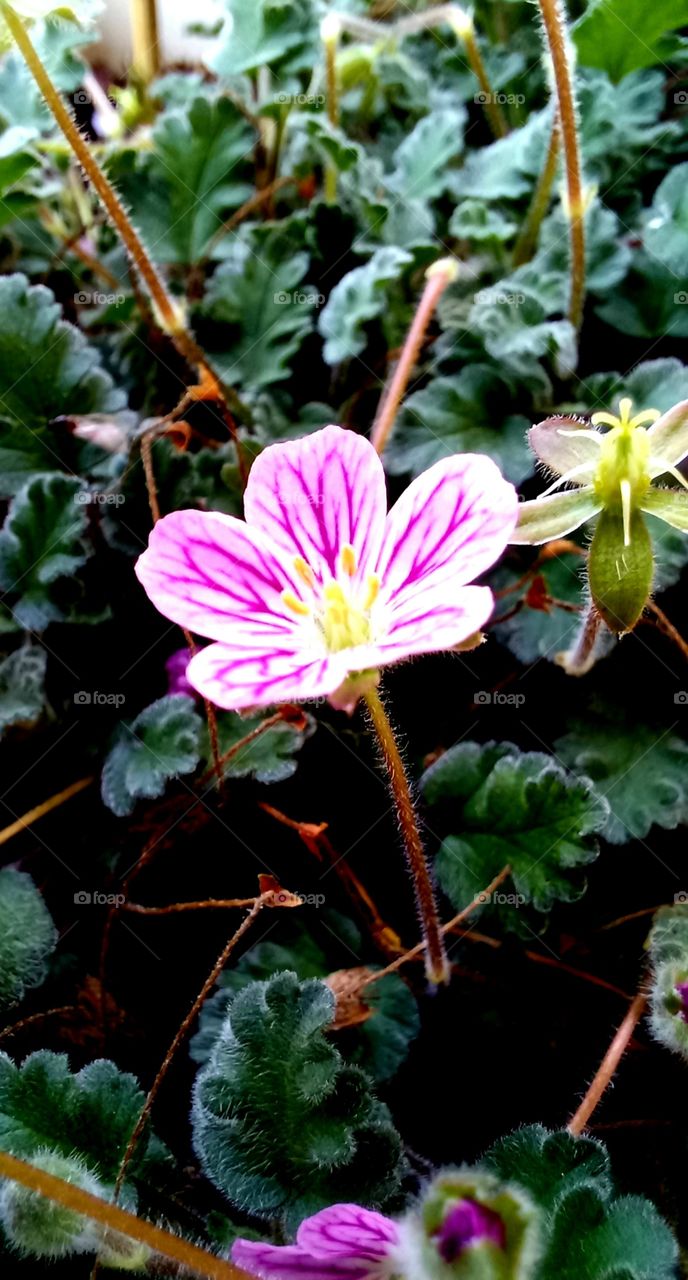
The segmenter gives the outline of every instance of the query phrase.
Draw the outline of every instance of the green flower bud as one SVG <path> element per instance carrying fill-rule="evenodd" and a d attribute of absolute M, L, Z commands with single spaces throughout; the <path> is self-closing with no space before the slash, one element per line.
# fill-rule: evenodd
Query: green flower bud
<path fill-rule="evenodd" d="M 99 1231 L 97 1225 L 83 1216 L 13 1181 L 4 1180 L 0 1186 L 0 1221 L 10 1245 L 23 1255 L 45 1258 L 61 1258 L 74 1254 L 96 1252 L 99 1246 Z M 103 1196 L 103 1187 L 79 1157 L 66 1158 L 50 1150 L 39 1150 L 30 1161 L 35 1167 L 96 1195 Z"/>
<path fill-rule="evenodd" d="M 590 550 L 588 565 L 589 588 L 592 600 L 598 611 L 611 630 L 618 635 L 631 630 L 640 618 L 651 591 L 654 568 L 651 538 L 642 513 L 633 509 L 628 517 L 619 507 L 602 510 L 597 523 Z"/>

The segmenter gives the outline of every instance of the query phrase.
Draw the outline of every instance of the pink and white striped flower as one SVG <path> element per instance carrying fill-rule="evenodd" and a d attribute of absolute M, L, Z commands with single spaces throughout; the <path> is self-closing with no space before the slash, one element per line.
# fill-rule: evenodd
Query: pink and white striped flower
<path fill-rule="evenodd" d="M 152 602 L 167 618 L 214 642 L 193 657 L 186 672 L 191 685 L 219 707 L 237 709 L 327 697 L 336 705 L 352 706 L 356 688 L 349 679 L 417 654 L 455 648 L 481 629 L 493 609 L 493 596 L 487 587 L 469 585 L 498 559 L 512 535 L 517 517 L 517 494 L 490 459 L 481 455 L 456 455 L 440 461 L 414 481 L 387 514 L 384 472 L 379 457 L 367 439 L 337 426 L 330 426 L 307 437 L 269 447 L 253 463 L 245 494 L 245 521 L 224 514 L 182 510 L 159 520 L 135 569 Z"/>
<path fill-rule="evenodd" d="M 395 1255 L 400 1242 L 400 1232 L 396 1221 L 355 1204 L 338 1204 L 321 1211 L 304 1221 L 299 1228 L 294 1245 L 280 1246 L 242 1239 L 235 1240 L 232 1250 L 232 1260 L 246 1271 L 262 1280 L 290 1280 L 294 1277 L 304 1276 L 314 1280 L 390 1280 L 395 1271 Z"/>

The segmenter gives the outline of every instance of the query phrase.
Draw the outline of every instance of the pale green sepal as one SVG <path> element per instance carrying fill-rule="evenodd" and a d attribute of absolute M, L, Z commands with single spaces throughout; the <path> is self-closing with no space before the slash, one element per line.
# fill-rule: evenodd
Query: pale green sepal
<path fill-rule="evenodd" d="M 642 613 L 651 592 L 654 568 L 651 538 L 642 514 L 637 510 L 632 512 L 630 523 L 630 545 L 625 545 L 623 516 L 621 510 L 604 510 L 599 518 L 591 546 L 588 562 L 589 586 L 592 600 L 610 629 L 618 635 L 633 629 Z"/>
<path fill-rule="evenodd" d="M 582 465 L 596 466 L 599 460 L 599 441 L 592 438 L 590 428 L 585 426 L 577 417 L 553 416 L 534 425 L 528 432 L 529 445 L 540 461 L 551 471 L 558 475 L 562 475 Z"/>
<path fill-rule="evenodd" d="M 563 536 L 573 531 L 600 512 L 603 507 L 590 486 L 564 492 L 522 503 L 519 507 L 518 522 L 510 542 L 519 545 L 537 545 Z"/>
<path fill-rule="evenodd" d="M 683 400 L 664 413 L 647 431 L 652 458 L 658 460 L 657 464 L 653 469 L 653 478 L 663 473 L 659 469 L 659 459 L 669 465 L 674 466 L 688 456 L 688 400 Z"/>
<path fill-rule="evenodd" d="M 688 533 L 688 491 L 683 492 L 679 490 L 652 488 L 640 504 L 642 510 L 659 518 L 676 529 Z"/>

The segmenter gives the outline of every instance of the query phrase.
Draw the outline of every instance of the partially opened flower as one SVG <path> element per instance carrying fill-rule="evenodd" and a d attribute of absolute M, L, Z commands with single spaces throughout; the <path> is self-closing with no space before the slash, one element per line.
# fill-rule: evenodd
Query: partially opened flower
<path fill-rule="evenodd" d="M 517 496 L 491 460 L 480 455 L 456 455 L 439 462 L 410 485 L 388 514 L 383 466 L 370 443 L 353 432 L 332 425 L 305 438 L 268 447 L 253 464 L 245 493 L 245 519 L 185 509 L 160 519 L 136 568 L 140 580 L 159 612 L 191 631 L 215 641 L 192 659 L 186 673 L 192 687 L 221 707 L 235 709 L 325 697 L 346 708 L 354 704 L 363 679 L 372 680 L 379 668 L 415 654 L 456 648 L 481 629 L 491 613 L 494 598 L 487 587 L 469 585 L 496 561 L 512 535 L 517 515 Z"/>
<path fill-rule="evenodd" d="M 652 408 L 631 417 L 632 401 L 626 397 L 620 401 L 618 416 L 604 412 L 593 414 L 590 423 L 577 417 L 553 417 L 533 426 L 529 434 L 530 445 L 544 466 L 558 478 L 539 498 L 521 504 L 513 543 L 538 544 L 564 536 L 593 518 L 599 516 L 590 550 L 589 575 L 592 600 L 611 629 L 620 633 L 634 626 L 651 591 L 653 572 L 652 544 L 643 513 L 654 515 L 683 532 L 688 532 L 688 485 L 677 466 L 688 454 L 688 401 L 680 402 L 663 415 Z M 653 482 L 670 474 L 684 489 L 662 488 Z M 562 492 L 554 492 L 564 485 L 573 486 Z"/>

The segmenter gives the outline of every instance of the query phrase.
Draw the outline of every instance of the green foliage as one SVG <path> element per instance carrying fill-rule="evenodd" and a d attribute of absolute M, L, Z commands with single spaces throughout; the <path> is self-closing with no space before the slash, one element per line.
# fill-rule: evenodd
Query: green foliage
<path fill-rule="evenodd" d="M 458 831 L 444 839 L 435 864 L 440 884 L 457 909 L 466 906 L 509 863 L 512 882 L 520 901 L 516 901 L 509 885 L 503 891 L 508 909 L 503 916 L 509 927 L 518 928 L 518 907 L 529 902 L 539 912 L 548 912 L 556 901 L 574 901 L 585 889 L 579 870 L 597 856 L 596 834 L 604 828 L 608 812 L 607 802 L 596 794 L 587 778 L 569 776 L 554 758 L 538 752 L 524 753 L 510 743 L 464 743 L 453 747 L 424 773 L 421 783 L 426 801 L 432 805 L 444 804 L 449 828 Z"/>
<path fill-rule="evenodd" d="M 223 767 L 224 775 L 229 778 L 251 777 L 262 784 L 282 782 L 294 774 L 298 766 L 296 755 L 315 728 L 315 723 L 309 719 L 305 730 L 298 729 L 285 721 L 276 724 L 243 746 L 227 760 Z M 218 712 L 217 719 L 219 752 L 222 757 L 259 727 L 269 712 L 246 716 L 231 712 Z M 204 749 L 205 759 L 211 760 L 210 747 L 208 742 Z"/>
<path fill-rule="evenodd" d="M 366 265 L 354 268 L 336 285 L 319 317 L 318 328 L 325 341 L 323 355 L 328 364 L 333 365 L 360 354 L 366 347 L 365 325 L 382 314 L 387 306 L 387 295 L 385 286 L 399 279 L 404 269 L 412 260 L 410 255 L 402 249 L 386 247 L 377 250 Z"/>
<path fill-rule="evenodd" d="M 248 6 L 240 0 L 225 0 L 229 21 L 222 45 L 215 59 L 215 67 L 223 77 L 230 78 L 242 73 L 254 73 L 266 64 L 278 65 L 283 72 L 309 66 L 315 54 L 315 43 L 317 36 L 314 7 L 310 0 L 257 0 Z"/>
<path fill-rule="evenodd" d="M 558 654 L 570 648 L 580 624 L 579 609 L 584 599 L 584 563 L 581 555 L 567 550 L 549 558 L 542 563 L 536 575 L 536 584 L 546 596 L 544 602 L 538 589 L 533 605 L 529 604 L 527 594 L 524 606 L 515 613 L 511 613 L 524 592 L 523 587 L 505 596 L 498 605 L 493 626 L 495 636 L 511 650 L 522 664 L 531 664 L 543 657 L 553 662 Z M 522 577 L 522 565 L 510 564 L 503 567 L 494 578 L 494 587 L 503 591 L 518 584 Z"/>
<path fill-rule="evenodd" d="M 688 22 L 688 3 L 684 0 L 659 0 L 650 6 L 642 0 L 594 0 L 574 26 L 572 32 L 579 60 L 586 65 L 602 68 L 615 81 L 621 80 L 629 72 L 661 62 L 666 63 L 678 51 L 678 39 L 669 34 Z"/>
<path fill-rule="evenodd" d="M 38 986 L 46 977 L 47 963 L 57 943 L 57 931 L 42 897 L 31 878 L 26 873 L 10 868 L 3 868 L 0 872 L 0 1008 L 6 1008 L 22 999 L 27 988 Z"/>
<path fill-rule="evenodd" d="M 205 1004 L 200 1016 L 199 1030 L 192 1043 L 191 1056 L 201 1065 L 208 1060 L 236 994 L 255 981 L 265 980 L 277 971 L 289 969 L 302 981 L 313 978 L 325 978 L 333 967 L 325 952 L 305 925 L 292 929 L 289 943 L 262 942 L 245 954 L 236 965 L 223 973 L 216 992 Z M 346 1056 L 379 1081 L 391 1079 L 407 1056 L 411 1042 L 419 1032 L 418 1008 L 413 994 L 397 974 L 390 974 L 365 989 L 365 1002 L 373 1014 L 352 1031 L 354 1043 L 347 1046 Z M 359 954 L 363 946 L 358 931 L 344 918 L 326 912 L 325 925 L 328 934 L 343 935 L 345 959 Z"/>
<path fill-rule="evenodd" d="M 159 699 L 144 709 L 132 722 L 120 724 L 103 768 L 102 779 L 102 796 L 105 804 L 120 818 L 132 813 L 139 798 L 152 799 L 162 795 L 169 781 L 194 771 L 201 757 L 201 737 L 202 721 L 195 708 L 193 699 L 183 694 L 173 694 Z"/>
<path fill-rule="evenodd" d="M 47 663 L 47 655 L 45 649 L 35 646 L 26 646 L 16 650 L 0 662 L 0 734 L 13 725 L 31 725 L 38 720 L 43 710 L 45 698 L 44 682 Z"/>
<path fill-rule="evenodd" d="M 0 1183 L 0 1222 L 10 1245 L 19 1253 L 28 1257 L 54 1259 L 79 1254 L 96 1252 L 98 1242 L 98 1229 L 93 1221 L 16 1183 L 6 1180 Z M 103 1197 L 103 1188 L 79 1157 L 66 1157 L 47 1149 L 37 1151 L 31 1160 L 35 1167 L 94 1195 Z"/>
<path fill-rule="evenodd" d="M 224 341 L 217 357 L 218 366 L 232 383 L 255 391 L 289 377 L 291 361 L 312 328 L 317 293 L 304 282 L 309 263 L 308 254 L 296 245 L 290 233 L 275 229 L 265 233 L 257 229 L 252 232 L 233 238 L 229 246 L 228 255 L 211 280 L 201 313 L 217 326 L 215 340 L 224 333 Z"/>
<path fill-rule="evenodd" d="M 411 473 L 416 476 L 440 459 L 458 452 L 481 452 L 493 457 L 507 477 L 516 484 L 532 471 L 533 457 L 527 445 L 526 432 L 530 421 L 519 414 L 509 413 L 510 387 L 502 381 L 491 366 L 476 364 L 455 375 L 435 378 L 422 390 L 414 392 L 405 400 L 385 456 L 386 468 L 393 474 Z"/>
<path fill-rule="evenodd" d="M 92 1062 L 76 1074 L 70 1072 L 67 1056 L 39 1050 L 28 1056 L 20 1067 L 0 1052 L 0 1149 L 30 1161 L 42 1150 L 67 1158 L 76 1157 L 83 1160 L 93 1175 L 106 1184 L 114 1183 L 128 1142 L 146 1098 L 133 1075 L 121 1072 L 113 1062 L 102 1060 Z M 159 1141 L 146 1131 L 130 1164 L 129 1179 L 135 1183 L 138 1179 L 157 1178 L 167 1164 L 168 1156 Z"/>
<path fill-rule="evenodd" d="M 57 473 L 47 475 L 36 475 L 18 491 L 12 502 L 0 534 L 0 589 L 10 597 L 13 616 L 25 629 L 41 631 L 52 622 L 63 620 L 68 616 L 63 581 L 71 577 L 84 565 L 92 550 L 85 540 L 88 518 L 84 501 L 85 491 L 80 480 Z"/>
<path fill-rule="evenodd" d="M 369 1206 L 386 1207 L 398 1194 L 401 1165 L 400 1141 L 385 1106 L 374 1097 L 369 1078 L 359 1068 L 345 1065 L 338 1050 L 324 1037 L 334 1011 L 334 996 L 320 981 L 299 982 L 295 974 L 284 971 L 265 982 L 253 982 L 235 997 L 210 1060 L 197 1077 L 192 1112 L 194 1147 L 205 1173 L 236 1207 L 258 1217 L 281 1220 L 292 1233 L 302 1218 L 333 1202 L 354 1200 Z"/>
<path fill-rule="evenodd" d="M 549 1133 L 539 1125 L 523 1128 L 500 1141 L 488 1151 L 481 1164 L 506 1182 L 511 1182 L 527 1191 L 541 1211 L 540 1225 L 543 1232 L 542 1253 L 535 1271 L 535 1280 L 671 1280 L 675 1273 L 677 1250 L 673 1235 L 652 1204 L 639 1196 L 619 1196 L 614 1187 L 607 1153 L 602 1144 L 593 1139 L 572 1137 L 568 1132 Z"/>
<path fill-rule="evenodd" d="M 145 152 L 123 152 L 112 172 L 155 261 L 192 264 L 199 262 L 209 250 L 211 241 L 227 217 L 252 194 L 247 164 L 252 142 L 251 128 L 233 103 L 227 98 L 196 97 L 188 106 L 171 109 L 160 117 L 153 131 L 151 151 Z"/>
<path fill-rule="evenodd" d="M 574 720 L 565 735 L 555 743 L 555 750 L 564 763 L 577 772 L 583 772 L 592 779 L 598 792 L 607 798 L 609 811 L 604 831 L 605 838 L 616 844 L 647 837 L 654 824 L 671 830 L 688 819 L 688 743 L 665 723 L 649 724 L 631 716 L 626 708 L 622 713 L 609 706 L 594 704 L 587 708 L 585 718 Z"/>
<path fill-rule="evenodd" d="M 655 915 L 648 943 L 651 977 L 649 1000 L 650 1004 L 650 1025 L 656 1040 L 688 1061 L 688 1001 L 688 914 L 687 895 L 682 892 L 676 895 L 674 906 L 662 908 Z"/>
<path fill-rule="evenodd" d="M 676 293 L 680 296 L 682 292 L 678 286 L 688 270 L 688 195 L 686 191 L 688 176 L 688 163 L 678 166 L 667 175 L 658 188 L 647 215 L 644 237 L 644 246 L 649 256 L 671 270 L 677 283 Z"/>

